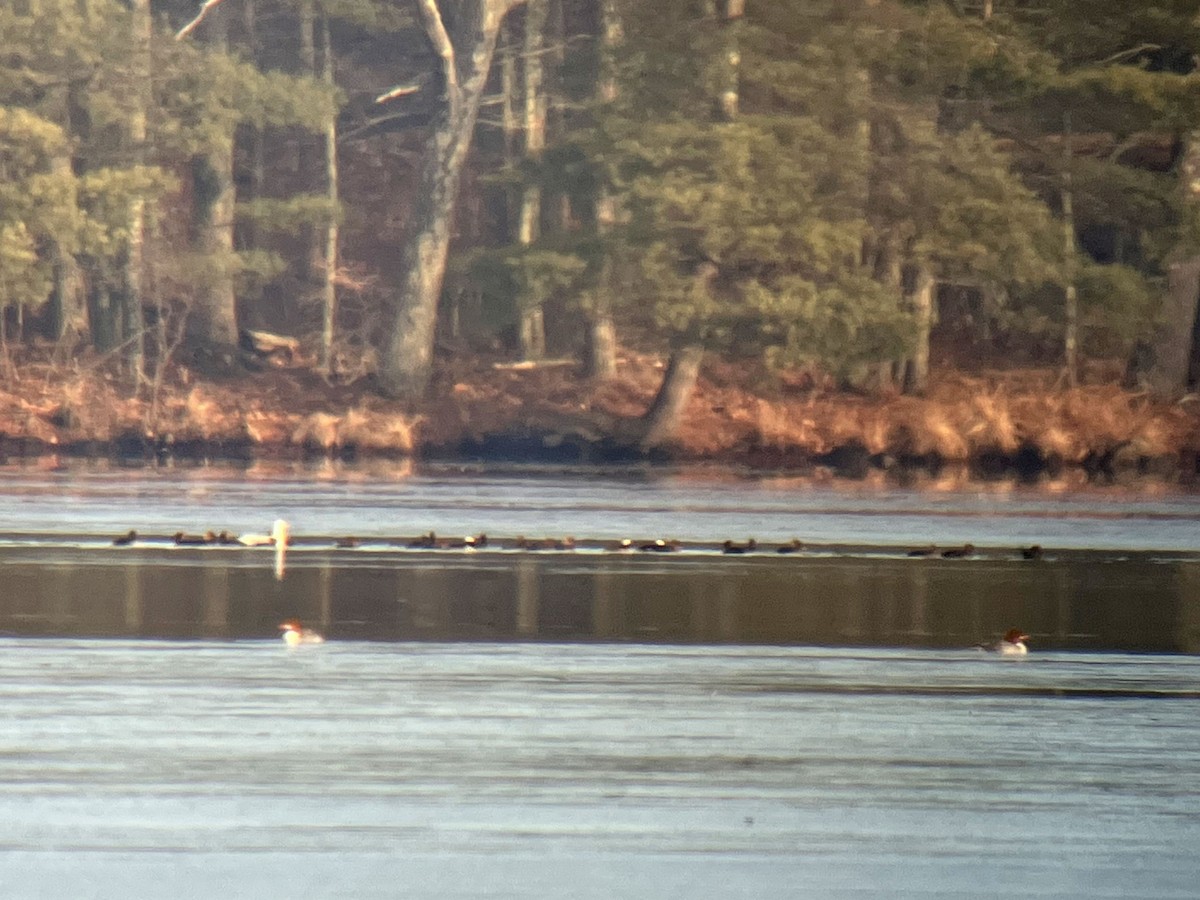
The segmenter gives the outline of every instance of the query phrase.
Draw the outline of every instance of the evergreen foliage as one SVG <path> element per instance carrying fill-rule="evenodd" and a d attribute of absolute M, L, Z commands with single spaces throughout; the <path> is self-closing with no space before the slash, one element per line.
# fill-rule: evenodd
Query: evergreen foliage
<path fill-rule="evenodd" d="M 1200 252 L 1200 205 L 1181 186 L 1178 149 L 1200 120 L 1200 18 L 1191 0 L 995 0 L 986 20 L 976 5 L 917 0 L 750 0 L 740 20 L 721 24 L 711 3 L 547 0 L 550 13 L 531 20 L 544 29 L 549 145 L 540 156 L 515 160 L 512 134 L 495 132 L 475 148 L 464 183 L 472 201 L 459 206 L 450 292 L 467 288 L 483 300 L 485 330 L 509 329 L 523 312 L 556 304 L 577 316 L 602 307 L 645 340 L 688 339 L 728 354 L 761 354 L 775 364 L 812 363 L 847 377 L 869 364 L 911 360 L 936 322 L 917 302 L 917 284 L 932 278 L 941 292 L 970 297 L 978 333 L 1044 349 L 1069 329 L 1066 296 L 1077 296 L 1083 348 L 1118 356 L 1148 337 L 1173 257 Z M 210 278 L 237 278 L 239 299 L 277 305 L 273 321 L 301 328 L 306 319 L 296 273 L 313 265 L 306 229 L 343 220 L 344 256 L 383 279 L 382 297 L 399 292 L 398 245 L 420 199 L 406 192 L 421 170 L 420 154 L 445 90 L 416 5 L 372 0 L 230 0 L 229 45 L 174 40 L 174 30 L 199 12 L 200 2 L 165 0 L 157 5 L 149 77 L 129 55 L 134 11 L 122 0 L 15 0 L 0 9 L 0 305 L 39 308 L 55 293 L 64 257 L 78 263 L 90 289 L 124 290 L 135 225 L 129 211 L 145 203 L 149 306 L 181 302 Z M 239 197 L 235 251 L 203 249 L 194 236 L 223 182 L 204 160 L 233 142 Z M 338 113 L 356 136 L 340 145 L 348 167 L 341 209 L 326 194 L 304 134 L 320 133 Z M 325 85 L 301 64 L 301 23 L 330 23 L 337 85 Z M 513 200 L 529 184 L 540 188 L 538 240 L 526 246 L 513 241 Z M 450 28 L 465 34 L 464 4 L 443 3 Z M 514 3 L 509 41 L 519 49 L 527 19 Z M 621 24 L 619 41 L 604 43 L 605 3 Z M 394 310 L 382 304 L 365 330 L 379 336 Z M 131 138 L 131 125 L 148 96 L 146 137 Z M 596 224 L 600 198 L 613 203 L 615 222 Z M 722 115 L 720 97 L 735 94 L 738 115 Z M 479 129 L 497 124 L 486 98 Z"/>

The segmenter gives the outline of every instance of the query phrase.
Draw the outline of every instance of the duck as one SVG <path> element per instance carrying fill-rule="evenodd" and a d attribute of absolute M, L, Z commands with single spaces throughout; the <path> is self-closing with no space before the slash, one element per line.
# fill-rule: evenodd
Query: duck
<path fill-rule="evenodd" d="M 776 552 L 780 554 L 788 554 L 800 552 L 804 549 L 803 543 L 798 539 L 793 538 L 792 540 L 778 547 Z"/>
<path fill-rule="evenodd" d="M 216 536 L 213 532 L 209 531 L 202 534 L 190 534 L 182 532 L 176 532 L 172 538 L 175 544 L 179 546 L 195 546 L 213 544 L 216 540 Z"/>
<path fill-rule="evenodd" d="M 972 544 L 968 543 L 960 547 L 947 549 L 941 553 L 942 558 L 947 559 L 957 559 L 968 558 L 974 554 L 975 549 Z"/>
<path fill-rule="evenodd" d="M 113 546 L 127 546 L 133 543 L 138 539 L 138 531 L 130 529 L 126 534 L 114 538 L 112 542 Z"/>
<path fill-rule="evenodd" d="M 1039 545 L 1036 544 L 1026 548 L 1022 548 L 1020 552 L 1023 559 L 1028 560 L 1040 560 L 1043 556 L 1043 548 Z"/>
<path fill-rule="evenodd" d="M 530 539 L 519 535 L 514 542 L 515 549 L 529 551 L 537 551 L 548 550 L 565 551 L 574 550 L 576 546 L 576 539 L 572 536 L 557 538 L 548 537 L 541 539 Z"/>
<path fill-rule="evenodd" d="M 445 542 L 440 545 L 451 549 L 470 550 L 486 549 L 488 543 L 488 539 L 486 533 L 480 533 L 478 536 L 468 535 L 460 540 Z"/>
<path fill-rule="evenodd" d="M 727 554 L 743 554 L 755 552 L 757 549 L 757 543 L 754 538 L 750 538 L 746 544 L 742 545 L 736 544 L 731 540 L 724 540 L 722 547 L 722 553 Z"/>
<path fill-rule="evenodd" d="M 908 551 L 906 556 L 914 558 L 922 558 L 931 556 L 936 554 L 937 550 L 936 546 L 931 544 L 929 546 L 921 548 L 915 548 Z"/>
<path fill-rule="evenodd" d="M 324 637 L 314 630 L 304 627 L 300 620 L 290 619 L 283 622 L 278 626 L 282 633 L 282 638 L 289 647 L 301 644 L 319 644 L 324 642 Z"/>
<path fill-rule="evenodd" d="M 358 538 L 350 536 L 335 539 L 335 548 L 342 549 L 353 549 L 360 546 L 360 542 Z"/>
<path fill-rule="evenodd" d="M 437 549 L 440 545 L 435 532 L 431 531 L 429 533 L 421 535 L 411 540 L 407 544 L 407 548 L 420 549 Z"/>
<path fill-rule="evenodd" d="M 623 538 L 610 544 L 607 549 L 613 552 L 627 552 L 633 550 L 633 541 L 629 538 Z"/>
<path fill-rule="evenodd" d="M 1006 656 L 1021 656 L 1029 654 L 1026 642 L 1030 636 L 1019 629 L 1014 628 L 1007 631 L 1002 639 L 988 644 L 979 645 L 977 649 Z"/>
<path fill-rule="evenodd" d="M 276 519 L 274 523 L 270 534 L 244 534 L 236 539 L 237 543 L 243 546 L 253 547 L 270 546 L 286 546 L 290 541 L 290 525 L 285 519 Z"/>
<path fill-rule="evenodd" d="M 677 540 L 665 540 L 660 538 L 648 543 L 640 545 L 638 549 L 643 552 L 657 552 L 661 553 L 668 552 L 675 552 L 679 550 L 681 543 Z"/>

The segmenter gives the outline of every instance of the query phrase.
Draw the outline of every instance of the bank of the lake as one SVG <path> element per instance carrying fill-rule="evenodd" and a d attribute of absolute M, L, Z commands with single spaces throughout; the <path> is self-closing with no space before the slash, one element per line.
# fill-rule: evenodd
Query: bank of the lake
<path fill-rule="evenodd" d="M 425 402 L 415 409 L 381 397 L 368 377 L 344 384 L 303 367 L 274 367 L 218 379 L 177 365 L 137 395 L 101 360 L 68 368 L 34 356 L 19 361 L 0 388 L 0 456 L 11 460 L 47 454 L 128 460 L 196 459 L 401 458 L 595 464 L 644 460 L 744 467 L 763 471 L 826 468 L 858 478 L 873 470 L 937 470 L 963 464 L 978 476 L 1014 475 L 1035 478 L 1073 468 L 1100 480 L 1145 474 L 1191 482 L 1200 466 L 1200 406 L 1190 396 L 1172 404 L 1114 386 L 1112 372 L 1097 366 L 1081 386 L 1063 389 L 1052 370 L 1022 369 L 972 377 L 944 370 L 924 396 L 843 390 L 806 372 L 774 373 L 715 361 L 707 365 L 673 442 L 648 452 L 636 446 L 637 423 L 662 379 L 663 360 L 626 352 L 615 381 L 593 384 L 573 365 L 512 366 L 490 360 L 441 370 Z"/>

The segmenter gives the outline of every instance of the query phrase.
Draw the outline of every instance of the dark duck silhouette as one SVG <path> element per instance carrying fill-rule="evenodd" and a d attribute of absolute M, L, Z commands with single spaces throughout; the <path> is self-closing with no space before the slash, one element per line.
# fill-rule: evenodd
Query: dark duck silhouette
<path fill-rule="evenodd" d="M 638 549 L 643 552 L 656 552 L 660 553 L 675 552 L 680 549 L 680 542 L 676 540 L 655 539 L 654 541 L 640 545 Z"/>
<path fill-rule="evenodd" d="M 115 546 L 127 546 L 135 542 L 138 537 L 138 533 L 134 530 L 130 530 L 125 534 L 117 537 L 111 542 Z"/>
<path fill-rule="evenodd" d="M 194 546 L 214 544 L 217 541 L 217 535 L 210 531 L 203 534 L 190 534 L 182 532 L 178 532 L 173 535 L 173 540 L 176 545 L 183 546 Z"/>
<path fill-rule="evenodd" d="M 975 549 L 973 545 L 969 543 L 960 547 L 947 549 L 941 553 L 942 558 L 949 559 L 958 559 L 967 558 L 975 554 Z"/>
<path fill-rule="evenodd" d="M 757 549 L 757 543 L 754 538 L 750 538 L 746 544 L 736 544 L 731 540 L 724 540 L 722 547 L 722 553 L 729 554 L 738 555 L 755 552 Z"/>
<path fill-rule="evenodd" d="M 799 552 L 803 550 L 803 543 L 798 539 L 792 539 L 791 541 L 778 547 L 776 552 L 780 554 L 789 554 Z"/>

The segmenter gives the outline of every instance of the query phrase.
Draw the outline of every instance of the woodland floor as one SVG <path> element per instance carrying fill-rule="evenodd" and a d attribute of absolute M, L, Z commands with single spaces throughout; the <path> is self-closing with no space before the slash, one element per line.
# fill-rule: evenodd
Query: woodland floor
<path fill-rule="evenodd" d="M 472 363 L 445 363 L 439 372 L 426 403 L 414 411 L 379 397 L 367 382 L 330 384 L 308 366 L 275 366 L 229 379 L 202 378 L 184 366 L 171 369 L 157 390 L 133 399 L 127 382 L 100 362 L 84 357 L 55 365 L 46 353 L 15 351 L 0 385 L 0 457 L 52 454 L 126 458 L 284 458 L 314 455 L 429 457 L 567 463 L 610 462 L 638 458 L 629 437 L 662 378 L 663 360 L 630 351 L 622 355 L 616 380 L 599 386 L 587 382 L 573 363 L 521 368 L 474 356 Z M 1200 397 L 1167 404 L 1114 386 L 1116 371 L 1094 363 L 1080 387 L 1063 389 L 1054 370 L 1027 368 L 971 375 L 941 368 L 925 397 L 838 391 L 802 372 L 773 375 L 752 364 L 731 364 L 709 359 L 674 445 L 654 454 L 657 459 L 768 469 L 800 469 L 824 465 L 853 475 L 900 465 L 935 469 L 948 463 L 968 463 L 977 473 L 1029 475 L 1076 466 L 1091 476 L 1111 477 L 1120 472 L 1156 472 L 1193 481 L 1200 458 Z"/>

